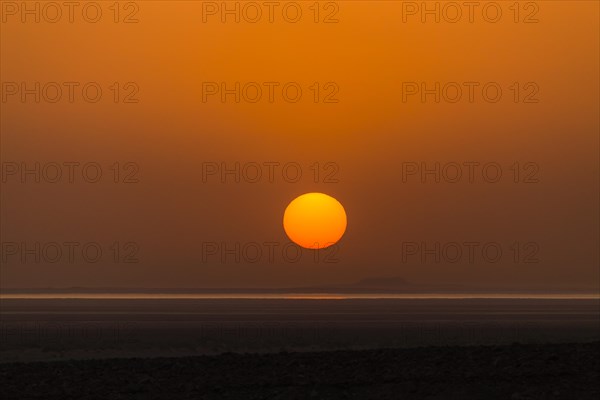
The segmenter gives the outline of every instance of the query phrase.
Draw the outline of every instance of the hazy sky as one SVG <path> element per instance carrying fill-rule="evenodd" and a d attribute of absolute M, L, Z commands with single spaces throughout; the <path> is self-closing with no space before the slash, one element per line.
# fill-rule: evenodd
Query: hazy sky
<path fill-rule="evenodd" d="M 56 9 L 39 5 L 39 15 L 25 13 L 20 2 L 3 2 L 1 30 L 1 224 L 2 246 L 1 287 L 270 287 L 349 282 L 372 276 L 399 276 L 413 282 L 519 287 L 598 288 L 599 276 L 599 4 L 591 1 L 512 2 L 481 2 L 472 9 L 440 3 L 427 2 L 434 14 L 427 14 L 419 2 L 381 1 L 278 2 L 270 8 L 261 2 L 229 2 L 225 11 L 221 2 L 138 1 L 111 8 L 113 2 L 96 2 L 96 6 Z M 337 247 L 317 253 L 289 246 L 282 225 L 283 210 L 295 196 L 314 191 L 332 195 L 345 206 L 349 228 Z"/>

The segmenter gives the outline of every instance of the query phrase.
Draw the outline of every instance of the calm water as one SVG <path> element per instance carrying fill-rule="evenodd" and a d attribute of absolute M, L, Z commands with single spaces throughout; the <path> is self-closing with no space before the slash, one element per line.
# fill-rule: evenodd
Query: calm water
<path fill-rule="evenodd" d="M 220 295 L 152 294 L 132 294 L 69 294 L 3 295 L 0 304 L 0 362 L 82 358 L 183 356 L 229 352 L 266 352 L 460 345 L 487 345 L 513 343 L 584 342 L 600 340 L 599 300 L 597 296 L 517 295 L 499 295 L 482 298 L 477 295 L 407 295 L 285 294 Z"/>

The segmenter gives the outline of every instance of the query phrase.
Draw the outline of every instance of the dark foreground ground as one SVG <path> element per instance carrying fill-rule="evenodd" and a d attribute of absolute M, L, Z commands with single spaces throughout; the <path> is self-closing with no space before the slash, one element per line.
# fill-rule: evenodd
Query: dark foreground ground
<path fill-rule="evenodd" d="M 572 344 L 541 344 L 459 347 L 429 347 L 397 349 L 264 354 L 226 354 L 214 356 L 138 359 L 112 359 L 0 364 L 0 386 L 3 399 L 281 399 L 558 399 L 597 399 L 600 394 L 600 342 Z"/>

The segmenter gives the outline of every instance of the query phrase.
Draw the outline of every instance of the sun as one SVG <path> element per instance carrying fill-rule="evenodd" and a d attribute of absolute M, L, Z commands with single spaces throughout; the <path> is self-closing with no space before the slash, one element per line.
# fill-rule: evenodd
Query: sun
<path fill-rule="evenodd" d="M 287 207 L 284 213 L 283 222 L 284 229 L 288 237 L 295 243 L 302 247 L 312 249 L 320 249 L 328 247 L 338 242 L 344 234 L 347 226 L 347 218 L 345 210 L 341 203 L 331 196 L 321 193 L 306 193 L 294 199 Z"/>

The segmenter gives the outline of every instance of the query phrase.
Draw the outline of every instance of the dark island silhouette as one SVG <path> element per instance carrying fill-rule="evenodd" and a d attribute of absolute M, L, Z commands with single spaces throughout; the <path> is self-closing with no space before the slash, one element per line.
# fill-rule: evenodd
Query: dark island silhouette
<path fill-rule="evenodd" d="M 530 285 L 524 286 L 513 285 L 509 287 L 500 285 L 493 286 L 489 285 L 441 284 L 432 284 L 411 282 L 401 277 L 395 276 L 388 277 L 369 277 L 348 283 L 342 283 L 292 287 L 199 287 L 175 288 L 171 287 L 159 288 L 154 287 L 140 288 L 118 287 L 55 287 L 33 288 L 3 288 L 0 293 L 5 295 L 18 294 L 116 294 L 207 294 L 313 294 L 317 293 L 328 294 L 421 294 L 425 295 L 462 294 L 474 295 L 478 294 L 484 296 L 491 294 L 551 294 L 595 295 L 599 294 L 597 287 L 592 284 L 588 287 L 564 287 L 534 286 Z"/>

